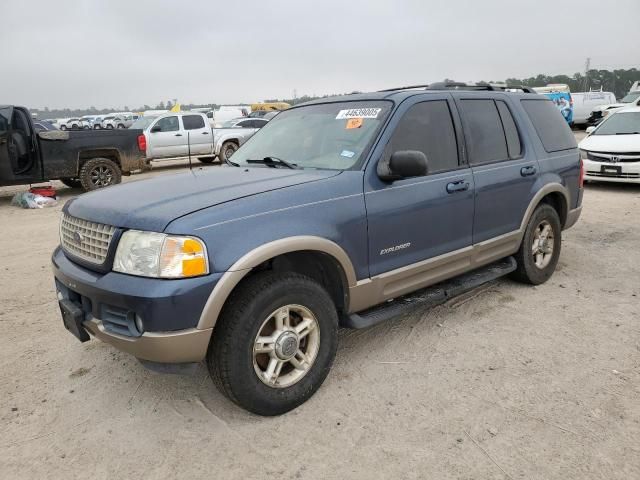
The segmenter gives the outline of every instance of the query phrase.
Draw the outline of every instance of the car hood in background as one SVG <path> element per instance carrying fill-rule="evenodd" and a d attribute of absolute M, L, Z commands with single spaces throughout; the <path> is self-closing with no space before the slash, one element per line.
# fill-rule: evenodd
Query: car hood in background
<path fill-rule="evenodd" d="M 65 208 L 70 215 L 87 220 L 120 227 L 162 232 L 171 221 L 188 214 L 209 207 L 222 204 L 236 199 L 336 176 L 340 171 L 302 170 L 289 170 L 280 168 L 258 167 L 251 168 L 233 167 L 220 167 L 174 175 L 168 175 L 152 179 L 132 182 L 110 187 L 85 194 L 69 202 Z"/>
<path fill-rule="evenodd" d="M 595 152 L 630 153 L 633 152 L 635 153 L 640 152 L 640 134 L 629 134 L 627 135 L 591 135 L 582 140 L 579 144 L 579 149 Z"/>

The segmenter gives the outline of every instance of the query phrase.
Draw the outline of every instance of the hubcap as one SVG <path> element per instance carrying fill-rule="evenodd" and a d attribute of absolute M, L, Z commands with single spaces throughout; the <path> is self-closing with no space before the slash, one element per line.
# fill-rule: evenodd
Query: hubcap
<path fill-rule="evenodd" d="M 100 187 L 109 185 L 112 183 L 113 177 L 111 169 L 105 166 L 98 166 L 93 169 L 90 173 L 91 182 L 96 186 Z"/>
<path fill-rule="evenodd" d="M 262 324 L 254 341 L 253 352 L 253 364 L 255 373 L 262 382 L 271 387 L 280 388 L 288 387 L 300 381 L 309 371 L 313 365 L 317 356 L 320 344 L 320 331 L 318 321 L 311 311 L 304 306 L 291 304 L 280 308 L 271 313 Z"/>
<path fill-rule="evenodd" d="M 540 269 L 544 269 L 550 262 L 553 256 L 554 246 L 554 233 L 549 221 L 544 220 L 537 226 L 533 237 L 532 248 L 532 254 L 535 265 Z"/>

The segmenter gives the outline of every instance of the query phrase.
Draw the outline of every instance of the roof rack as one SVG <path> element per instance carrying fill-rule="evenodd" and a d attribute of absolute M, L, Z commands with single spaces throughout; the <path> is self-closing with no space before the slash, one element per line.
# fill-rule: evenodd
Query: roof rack
<path fill-rule="evenodd" d="M 414 89 L 435 90 L 458 90 L 481 91 L 505 91 L 507 92 L 517 90 L 527 93 L 537 93 L 531 87 L 520 85 L 506 85 L 484 84 L 468 84 L 460 82 L 437 82 L 432 84 L 405 86 L 381 90 L 378 92 L 389 92 Z"/>

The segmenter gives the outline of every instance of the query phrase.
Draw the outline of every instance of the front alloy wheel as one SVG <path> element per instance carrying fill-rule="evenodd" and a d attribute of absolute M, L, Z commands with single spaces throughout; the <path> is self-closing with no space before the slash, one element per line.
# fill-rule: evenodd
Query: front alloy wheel
<path fill-rule="evenodd" d="M 278 415 L 295 408 L 309 399 L 320 386 L 328 374 L 336 353 L 338 317 L 335 305 L 326 290 L 315 280 L 297 273 L 267 271 L 254 274 L 238 285 L 229 298 L 215 326 L 207 356 L 207 364 L 213 380 L 220 390 L 239 406 L 259 415 Z"/>
<path fill-rule="evenodd" d="M 279 388 L 285 388 L 298 382 L 307 374 L 314 364 L 320 344 L 320 330 L 317 319 L 308 308 L 298 305 L 287 305 L 271 313 L 263 323 L 254 341 L 253 354 L 253 363 L 254 369 L 260 380 L 268 386 Z"/>

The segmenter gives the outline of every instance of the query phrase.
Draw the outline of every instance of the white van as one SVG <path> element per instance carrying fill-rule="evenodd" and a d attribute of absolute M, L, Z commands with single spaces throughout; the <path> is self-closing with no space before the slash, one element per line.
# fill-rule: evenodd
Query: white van
<path fill-rule="evenodd" d="M 588 92 L 572 92 L 573 106 L 573 123 L 577 125 L 587 125 L 592 112 L 599 106 L 605 104 L 611 104 L 616 102 L 615 96 L 612 92 L 594 91 Z"/>
<path fill-rule="evenodd" d="M 243 117 L 247 117 L 250 112 L 250 106 L 221 106 L 220 108 L 212 112 L 211 113 L 211 117 L 208 113 L 207 116 L 210 120 L 214 128 L 222 128 L 222 125 L 226 122 L 233 119 Z"/>

